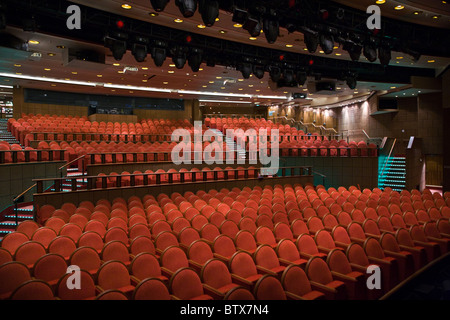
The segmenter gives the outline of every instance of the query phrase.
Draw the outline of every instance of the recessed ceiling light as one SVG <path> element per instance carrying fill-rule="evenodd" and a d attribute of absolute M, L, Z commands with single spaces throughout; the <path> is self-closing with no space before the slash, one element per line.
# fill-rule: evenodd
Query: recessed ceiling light
<path fill-rule="evenodd" d="M 337 56 L 341 56 L 343 54 L 339 53 L 334 54 Z"/>
<path fill-rule="evenodd" d="M 308 51 L 308 49 L 306 48 L 302 49 L 305 51 Z"/>
<path fill-rule="evenodd" d="M 320 50 L 319 53 L 324 54 L 324 51 L 322 50 Z"/>
<path fill-rule="evenodd" d="M 225 87 L 221 87 L 222 90 L 226 88 Z"/>
<path fill-rule="evenodd" d="M 113 66 L 120 66 L 120 63 L 114 63 Z"/>
<path fill-rule="evenodd" d="M 72 74 L 77 75 L 78 73 L 79 72 L 73 71 Z"/>
<path fill-rule="evenodd" d="M 254 86 L 251 84 L 247 86 L 252 87 Z"/>
<path fill-rule="evenodd" d="M 100 77 L 98 78 L 104 77 L 100 74 L 98 74 L 97 77 Z"/>
<path fill-rule="evenodd" d="M 48 53 L 48 56 L 55 56 L 57 54 L 53 53 Z"/>
<path fill-rule="evenodd" d="M 40 42 L 36 40 L 29 40 L 28 43 L 31 44 L 39 44 Z"/>
<path fill-rule="evenodd" d="M 111 92 L 115 92 L 116 90 L 115 89 L 111 89 Z"/>
<path fill-rule="evenodd" d="M 309 89 L 304 88 L 306 89 L 303 89 L 303 91 L 307 91 Z"/>
<path fill-rule="evenodd" d="M 257 88 L 256 92 L 260 92 L 259 88 L 258 90 Z M 286 91 L 286 93 L 287 93 L 287 92 Z"/>
<path fill-rule="evenodd" d="M 404 58 L 403 56 L 399 56 L 395 58 L 398 60 L 400 60 Z"/>
<path fill-rule="evenodd" d="M 423 12 L 420 11 L 416 11 L 415 10 L 414 15 L 418 15 Z"/>
<path fill-rule="evenodd" d="M 335 50 L 339 48 L 338 46 L 334 46 L 333 49 L 335 49 Z"/>
<path fill-rule="evenodd" d="M 258 39 L 255 37 L 248 37 L 250 38 L 248 39 L 253 41 Z"/>
<path fill-rule="evenodd" d="M 439 17 L 438 15 L 435 15 L 431 18 L 436 19 L 440 18 Z"/>
<path fill-rule="evenodd" d="M 148 70 L 150 68 L 146 67 L 142 67 L 142 70 Z"/>
<path fill-rule="evenodd" d="M 159 15 L 157 12 L 149 12 L 149 14 L 151 17 L 155 17 Z"/>
<path fill-rule="evenodd" d="M 165 81 L 164 83 L 163 81 L 163 84 L 167 84 L 169 83 Z"/>
<path fill-rule="evenodd" d="M 227 32 L 224 30 L 219 30 L 219 33 L 224 34 Z"/>
<path fill-rule="evenodd" d="M 56 87 L 56 84 L 51 84 L 52 87 Z"/>
<path fill-rule="evenodd" d="M 396 10 L 401 10 L 405 8 L 403 5 L 398 5 L 393 8 Z"/>
<path fill-rule="evenodd" d="M 215 19 L 216 22 L 220 20 L 218 17 Z"/>
<path fill-rule="evenodd" d="M 201 87 L 206 88 L 207 88 L 207 85 L 204 85 Z"/>
<path fill-rule="evenodd" d="M 16 72 L 17 75 L 22 75 L 22 73 Z"/>
<path fill-rule="evenodd" d="M 394 86 L 390 87 L 390 89 L 397 89 L 395 88 L 397 87 Z"/>
<path fill-rule="evenodd" d="M 174 19 L 174 22 L 178 23 L 182 23 L 184 21 L 182 19 L 176 18 L 178 19 Z"/>
<path fill-rule="evenodd" d="M 243 82 L 245 80 L 243 79 L 238 79 L 239 82 Z"/>
<path fill-rule="evenodd" d="M 197 27 L 201 29 L 207 28 L 206 27 L 206 26 L 202 24 L 198 24 Z"/>
<path fill-rule="evenodd" d="M 171 70 L 168 71 L 169 74 L 172 74 L 176 71 Z"/>
<path fill-rule="evenodd" d="M 119 74 L 123 74 L 125 72 L 123 70 L 119 70 L 118 72 Z"/>
<path fill-rule="evenodd" d="M 434 63 L 436 61 L 434 60 L 428 60 L 428 63 Z"/>
<path fill-rule="evenodd" d="M 376 3 L 377 4 L 383 4 L 387 1 L 385 0 L 377 0 Z"/>
<path fill-rule="evenodd" d="M 244 89 L 242 88 L 237 89 L 240 91 L 241 91 Z"/>
<path fill-rule="evenodd" d="M 120 6 L 124 9 L 128 9 L 127 10 L 132 8 L 132 6 L 126 3 L 124 4 L 123 4 Z"/>
<path fill-rule="evenodd" d="M 51 69 L 49 68 L 44 68 L 45 71 L 51 71 Z"/>
<path fill-rule="evenodd" d="M 286 44 L 286 47 L 290 48 L 294 46 L 291 44 Z"/>
<path fill-rule="evenodd" d="M 217 76 L 216 79 L 222 79 L 222 77 L 221 76 Z"/>
<path fill-rule="evenodd" d="M 14 67 L 21 67 L 21 65 L 19 64 L 14 64 Z"/>
<path fill-rule="evenodd" d="M 59 45 L 57 46 L 56 47 L 56 48 L 61 49 L 65 49 L 65 46 L 63 45 Z"/>
<path fill-rule="evenodd" d="M 170 64 L 169 67 L 175 67 L 175 64 Z"/>
<path fill-rule="evenodd" d="M 203 71 L 203 68 L 199 68 L 199 71 Z"/>
<path fill-rule="evenodd" d="M 213 81 L 209 81 L 210 84 L 213 84 L 215 82 Z"/>
<path fill-rule="evenodd" d="M 236 23 L 232 26 L 236 28 L 241 28 L 242 26 L 242 24 Z"/>
<path fill-rule="evenodd" d="M 338 87 L 335 89 L 340 90 L 341 90 L 341 87 Z"/>

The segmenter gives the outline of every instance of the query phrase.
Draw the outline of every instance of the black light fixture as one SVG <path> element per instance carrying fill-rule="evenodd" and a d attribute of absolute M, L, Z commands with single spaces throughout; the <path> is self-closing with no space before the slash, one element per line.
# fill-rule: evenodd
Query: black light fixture
<path fill-rule="evenodd" d="M 356 88 L 357 84 L 357 77 L 355 73 L 349 71 L 349 72 L 346 73 L 345 80 L 348 87 L 353 90 L 354 89 Z"/>
<path fill-rule="evenodd" d="M 294 71 L 291 69 L 284 69 L 283 72 L 283 77 L 286 84 L 290 85 L 294 82 L 295 78 L 294 75 Z"/>
<path fill-rule="evenodd" d="M 150 0 L 151 4 L 153 8 L 156 12 L 162 12 L 165 8 L 169 0 Z"/>
<path fill-rule="evenodd" d="M 391 58 L 391 50 L 389 47 L 385 46 L 381 46 L 378 50 L 378 57 L 380 61 L 381 65 L 385 66 L 389 65 Z"/>
<path fill-rule="evenodd" d="M 175 65 L 177 69 L 183 69 L 184 65 L 185 65 L 187 60 L 187 56 L 188 48 L 184 47 L 178 47 L 173 50 L 172 51 L 172 61 Z"/>
<path fill-rule="evenodd" d="M 217 0 L 199 0 L 199 11 L 202 17 L 202 19 L 204 23 L 207 27 L 209 27 L 213 26 L 215 22 L 219 15 L 219 4 Z"/>
<path fill-rule="evenodd" d="M 166 48 L 166 43 L 162 41 L 155 41 L 151 49 L 151 55 L 153 59 L 156 66 L 161 67 L 163 64 L 165 60 L 167 55 Z"/>
<path fill-rule="evenodd" d="M 308 30 L 304 32 L 304 41 L 307 48 L 310 53 L 315 53 L 319 44 L 319 33 L 312 30 Z"/>
<path fill-rule="evenodd" d="M 273 44 L 277 39 L 279 35 L 279 21 L 273 18 L 266 18 L 264 19 L 263 20 L 263 28 L 266 39 L 268 43 Z"/>
<path fill-rule="evenodd" d="M 261 25 L 258 19 L 257 19 L 253 17 L 249 17 L 244 23 L 243 25 L 243 29 L 247 30 L 252 37 L 255 37 L 260 35 L 261 31 Z"/>
<path fill-rule="evenodd" d="M 253 66 L 250 62 L 246 61 L 244 61 L 241 65 L 240 63 L 239 69 L 241 72 L 244 79 L 249 79 L 251 74 L 253 70 Z"/>
<path fill-rule="evenodd" d="M 179 9 L 183 16 L 187 18 L 192 17 L 195 13 L 197 9 L 197 0 L 175 0 L 175 4 L 179 7 Z"/>
<path fill-rule="evenodd" d="M 112 44 L 111 51 L 115 60 L 119 61 L 124 57 L 122 56 L 126 53 L 127 47 L 126 41 L 121 40 L 117 40 L 115 39 Z"/>
<path fill-rule="evenodd" d="M 353 62 L 354 61 L 358 61 L 360 58 L 362 51 L 362 46 L 350 40 L 348 40 L 344 42 L 343 49 L 347 51 L 349 54 Z"/>
<path fill-rule="evenodd" d="M 232 21 L 239 24 L 243 25 L 247 19 L 248 17 L 248 12 L 245 10 L 240 9 L 236 7 L 233 10 L 233 12 Z"/>
<path fill-rule="evenodd" d="M 188 57 L 188 63 L 191 68 L 192 71 L 194 72 L 198 72 L 202 61 L 203 50 L 196 48 L 191 48 L 191 50 Z"/>
<path fill-rule="evenodd" d="M 269 71 L 270 77 L 273 82 L 278 82 L 280 80 L 281 76 L 281 68 L 277 66 L 270 66 Z"/>
<path fill-rule="evenodd" d="M 297 71 L 296 76 L 296 80 L 299 86 L 303 86 L 307 80 L 307 76 L 306 72 L 302 71 Z"/>
<path fill-rule="evenodd" d="M 258 79 L 262 79 L 264 76 L 265 72 L 265 68 L 262 62 L 256 62 L 253 66 L 253 73 Z"/>
<path fill-rule="evenodd" d="M 321 34 L 319 37 L 320 46 L 324 52 L 326 54 L 330 54 L 333 52 L 334 42 L 333 36 L 328 34 Z"/>
<path fill-rule="evenodd" d="M 147 46 L 149 42 L 148 38 L 140 37 L 138 35 L 135 39 L 135 41 L 132 46 L 132 53 L 135 58 L 136 62 L 141 62 L 145 61 L 146 58 L 148 53 L 148 46 Z"/>
<path fill-rule="evenodd" d="M 377 59 L 377 53 L 375 39 L 371 37 L 364 45 L 363 52 L 364 56 L 366 57 L 368 61 L 373 62 L 375 62 Z"/>

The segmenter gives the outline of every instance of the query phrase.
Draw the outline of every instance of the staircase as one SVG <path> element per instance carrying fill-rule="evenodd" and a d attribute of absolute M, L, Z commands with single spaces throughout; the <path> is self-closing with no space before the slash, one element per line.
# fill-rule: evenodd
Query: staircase
<path fill-rule="evenodd" d="M 87 180 L 83 179 L 84 173 L 78 170 L 80 169 L 77 168 L 71 168 L 67 169 L 67 178 L 72 177 L 81 177 L 77 179 L 77 190 L 83 189 L 87 189 Z M 62 191 L 64 192 L 68 192 L 72 191 L 72 183 L 70 179 L 65 179 L 65 180 L 62 184 Z M 50 191 L 54 192 L 55 190 L 54 186 L 53 186 L 47 190 Z"/>
<path fill-rule="evenodd" d="M 0 223 L 0 241 L 8 234 L 13 232 L 16 228 L 16 218 L 14 210 L 14 206 L 11 206 L 4 211 L 5 215 L 3 219 Z M 23 221 L 29 220 L 33 220 L 33 203 L 23 203 L 18 205 L 17 213 L 18 215 L 17 219 L 19 223 Z"/>
<path fill-rule="evenodd" d="M 20 142 L 16 140 L 16 139 L 7 129 L 7 123 L 8 119 L 0 119 L 0 141 L 5 141 L 9 143 L 10 145 L 15 144 L 20 144 Z"/>
<path fill-rule="evenodd" d="M 389 187 L 396 191 L 401 191 L 406 188 L 406 157 L 403 155 L 395 155 L 387 158 L 384 168 L 379 168 L 378 187 L 382 190 L 387 187 Z"/>

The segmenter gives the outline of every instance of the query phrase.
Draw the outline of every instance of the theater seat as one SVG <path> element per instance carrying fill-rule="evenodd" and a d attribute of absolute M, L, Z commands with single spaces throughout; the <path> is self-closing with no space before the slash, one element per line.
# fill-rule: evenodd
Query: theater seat
<path fill-rule="evenodd" d="M 310 280 L 311 286 L 313 289 L 321 292 L 325 295 L 327 299 L 334 300 L 342 300 L 347 298 L 347 292 L 345 284 L 341 281 L 335 279 L 328 266 L 326 262 L 322 259 L 318 257 L 312 257 L 308 262 L 305 268 L 305 272 Z"/>
<path fill-rule="evenodd" d="M 170 279 L 169 288 L 172 293 L 175 300 L 212 300 L 214 298 L 204 293 L 204 289 L 199 276 L 195 271 L 189 268 L 181 268 L 173 274 Z"/>

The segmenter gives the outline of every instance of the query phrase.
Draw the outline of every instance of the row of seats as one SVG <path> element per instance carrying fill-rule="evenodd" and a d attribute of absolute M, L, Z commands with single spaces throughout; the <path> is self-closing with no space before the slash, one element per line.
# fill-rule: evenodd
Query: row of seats
<path fill-rule="evenodd" d="M 256 168 L 252 166 L 248 167 L 249 168 L 239 167 L 235 169 L 231 167 L 222 168 L 218 167 L 212 169 L 205 167 L 201 169 L 195 168 L 189 170 L 182 168 L 178 170 L 174 169 L 165 170 L 159 169 L 155 171 L 151 170 L 147 170 L 143 172 L 137 170 L 132 173 L 125 171 L 121 173 L 112 172 L 109 174 L 100 173 L 97 177 L 103 177 L 96 180 L 96 188 L 103 188 L 103 181 L 106 176 L 105 185 L 106 188 L 117 187 L 119 186 L 118 180 L 120 175 L 120 187 L 130 186 L 133 178 L 134 180 L 134 185 L 139 186 L 144 185 L 144 177 L 143 173 L 147 174 L 148 184 L 156 184 L 158 179 L 156 174 L 160 174 L 159 179 L 160 183 L 167 183 L 170 181 L 169 174 L 172 174 L 172 182 L 176 183 L 181 182 L 181 173 L 184 172 L 184 182 L 192 182 L 194 176 L 196 181 L 204 181 L 204 175 L 206 172 L 206 180 L 213 180 L 215 179 L 214 175 L 216 174 L 219 181 L 225 179 L 225 174 L 227 174 L 228 179 L 244 179 L 246 171 L 248 179 L 256 177 L 255 172 Z"/>

